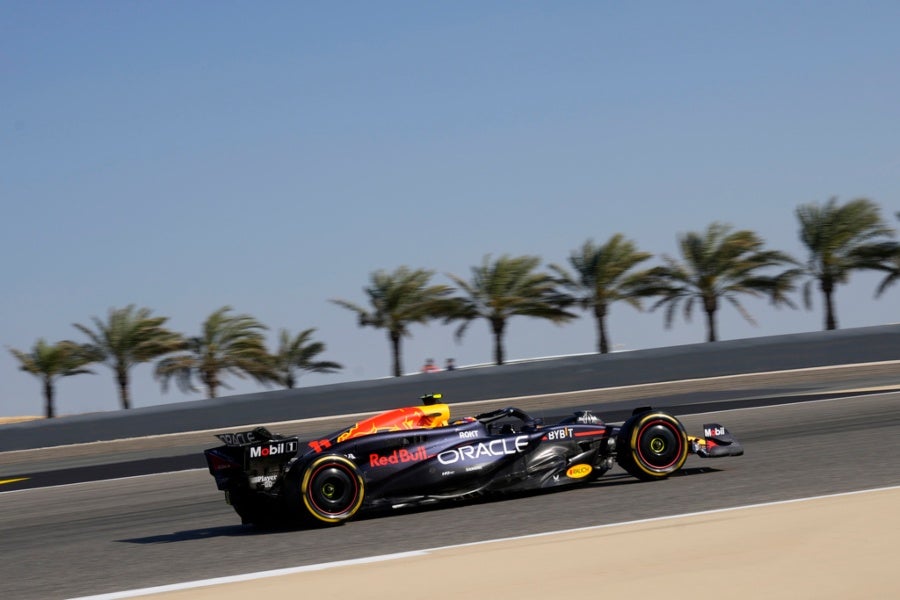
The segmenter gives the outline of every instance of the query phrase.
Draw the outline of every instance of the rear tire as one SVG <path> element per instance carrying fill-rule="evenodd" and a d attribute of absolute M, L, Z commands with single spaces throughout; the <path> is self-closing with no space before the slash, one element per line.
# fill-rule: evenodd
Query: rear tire
<path fill-rule="evenodd" d="M 328 524 L 337 524 L 352 518 L 361 507 L 364 497 L 364 481 L 356 465 L 350 460 L 342 456 L 328 455 L 315 459 L 304 469 L 299 489 L 301 502 L 307 513 L 318 522 Z"/>
<path fill-rule="evenodd" d="M 651 411 L 633 416 L 623 425 L 617 437 L 616 443 L 618 464 L 634 477 L 645 481 L 664 478 L 680 469 L 685 463 L 689 450 L 687 435 L 683 426 L 676 418 L 663 412 Z"/>

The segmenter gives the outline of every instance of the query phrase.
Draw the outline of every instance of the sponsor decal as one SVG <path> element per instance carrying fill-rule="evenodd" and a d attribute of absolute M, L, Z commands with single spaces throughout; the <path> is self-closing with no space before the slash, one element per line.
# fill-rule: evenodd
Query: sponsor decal
<path fill-rule="evenodd" d="M 604 427 L 604 429 L 590 430 L 576 432 L 574 435 L 576 437 L 583 437 L 588 436 L 601 435 L 605 434 L 606 430 Z"/>
<path fill-rule="evenodd" d="M 569 468 L 566 472 L 566 476 L 573 479 L 578 479 L 583 478 L 587 476 L 591 473 L 593 469 L 590 465 L 584 464 L 577 464 Z"/>
<path fill-rule="evenodd" d="M 442 465 L 448 465 L 467 460 L 475 460 L 485 457 L 498 457 L 522 452 L 528 447 L 529 438 L 526 434 L 513 438 L 506 438 L 475 444 L 462 446 L 439 453 L 436 458 Z"/>
<path fill-rule="evenodd" d="M 259 476 L 254 476 L 249 478 L 250 483 L 255 483 L 270 482 L 274 483 L 277 479 L 279 475 L 263 475 Z"/>
<path fill-rule="evenodd" d="M 325 449 L 331 448 L 331 442 L 327 439 L 323 439 L 321 440 L 316 440 L 308 442 L 308 446 L 312 449 L 317 453 L 321 453 Z"/>
<path fill-rule="evenodd" d="M 292 453 L 296 453 L 297 449 L 297 441 L 286 441 L 260 446 L 250 447 L 250 458 L 262 458 L 266 457 Z"/>
<path fill-rule="evenodd" d="M 395 450 L 390 455 L 380 455 L 376 453 L 369 454 L 369 467 L 381 467 L 389 465 L 394 465 L 411 462 L 416 462 L 428 459 L 426 450 L 423 445 L 411 451 L 406 449 Z"/>
<path fill-rule="evenodd" d="M 571 438 L 573 435 L 573 428 L 566 427 L 560 429 L 549 431 L 544 437 L 545 440 L 561 440 Z"/>
<path fill-rule="evenodd" d="M 478 432 L 476 431 L 462 431 L 458 433 L 458 434 L 461 439 L 467 439 L 474 438 L 478 437 Z"/>
<path fill-rule="evenodd" d="M 215 436 L 227 445 L 232 446 L 239 446 L 245 444 L 255 443 L 259 441 L 254 435 L 252 431 L 245 431 L 247 432 L 228 433 L 218 434 Z"/>
<path fill-rule="evenodd" d="M 231 459 L 221 455 L 217 452 L 214 451 L 207 455 L 209 464 L 214 471 L 218 471 L 227 470 L 239 466 L 233 461 Z"/>
<path fill-rule="evenodd" d="M 250 477 L 249 480 L 250 484 L 258 487 L 256 488 L 270 489 L 274 485 L 278 478 L 278 475 L 264 475 L 260 476 Z"/>
<path fill-rule="evenodd" d="M 726 434 L 726 430 L 723 426 L 717 425 L 711 425 L 704 428 L 704 433 L 705 437 L 712 437 L 721 436 Z"/>

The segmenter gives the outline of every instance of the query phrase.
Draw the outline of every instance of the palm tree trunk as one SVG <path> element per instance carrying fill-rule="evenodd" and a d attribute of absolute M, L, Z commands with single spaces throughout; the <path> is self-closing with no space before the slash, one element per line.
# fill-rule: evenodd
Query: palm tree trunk
<path fill-rule="evenodd" d="M 215 372 L 205 372 L 203 376 L 204 383 L 207 389 L 208 398 L 212 399 L 217 397 L 218 390 L 219 384 L 217 376 Z"/>
<path fill-rule="evenodd" d="M 835 309 L 833 297 L 833 289 L 829 287 L 827 290 L 823 285 L 823 292 L 825 303 L 826 314 L 825 327 L 826 330 L 833 330 L 837 329 L 837 323 L 835 313 Z"/>
<path fill-rule="evenodd" d="M 499 319 L 491 321 L 492 330 L 494 337 L 494 356 L 496 365 L 503 365 L 505 360 L 503 338 L 505 326 L 505 320 Z"/>
<path fill-rule="evenodd" d="M 606 315 L 606 310 L 598 306 L 595 309 L 595 316 L 597 325 L 598 341 L 598 351 L 602 354 L 609 353 L 609 345 L 607 336 L 605 319 Z"/>
<path fill-rule="evenodd" d="M 717 331 L 715 315 L 718 308 L 718 297 L 711 293 L 705 293 L 703 297 L 703 305 L 706 316 L 708 333 L 707 340 L 709 342 L 713 342 L 717 341 Z"/>
<path fill-rule="evenodd" d="M 131 406 L 127 372 L 119 372 L 117 376 L 117 381 L 119 389 L 120 402 L 123 409 L 130 409 Z"/>
<path fill-rule="evenodd" d="M 390 341 L 392 353 L 392 361 L 393 375 L 398 378 L 402 375 L 401 352 L 401 342 L 400 335 L 394 332 L 389 332 L 388 336 Z"/>
<path fill-rule="evenodd" d="M 715 310 L 706 310 L 708 336 L 707 339 L 708 342 L 713 342 L 717 341 L 717 336 L 715 314 Z"/>
<path fill-rule="evenodd" d="M 46 419 L 55 418 L 54 388 L 52 380 L 50 377 L 44 377 L 44 384 L 45 410 Z"/>

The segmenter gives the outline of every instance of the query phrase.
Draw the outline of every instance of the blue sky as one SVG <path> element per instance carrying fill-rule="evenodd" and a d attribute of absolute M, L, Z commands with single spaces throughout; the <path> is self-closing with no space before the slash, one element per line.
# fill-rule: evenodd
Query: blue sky
<path fill-rule="evenodd" d="M 227 304 L 276 330 L 315 327 L 329 358 L 347 366 L 341 374 L 302 376 L 304 386 L 387 376 L 391 363 L 384 331 L 358 328 L 353 314 L 327 301 L 332 297 L 365 303 L 363 289 L 373 271 L 406 265 L 464 277 L 488 254 L 532 254 L 559 264 L 589 237 L 601 242 L 619 231 L 653 254 L 676 253 L 676 235 L 720 221 L 759 232 L 770 246 L 804 257 L 793 212 L 798 204 L 864 196 L 876 200 L 893 226 L 900 200 L 900 2 L 41 2 L 11 1 L 0 4 L 0 278 L 0 416 L 42 413 L 39 381 L 20 370 L 6 348 L 30 349 L 38 338 L 82 340 L 72 325 L 134 302 L 168 318 L 170 327 L 194 336 L 208 314 Z M 594 322 L 586 316 L 563 327 L 516 317 L 510 322 L 506 348 L 509 359 L 594 351 Z M 465 365 L 491 361 L 491 342 L 485 323 L 474 323 L 460 344 L 453 339 L 453 326 L 418 326 L 404 343 L 404 367 L 413 372 L 428 356 Z M 615 304 L 610 321 L 611 342 L 621 351 L 703 341 L 702 317 L 664 329 L 662 315 Z M 720 337 L 728 339 L 820 330 L 824 319 L 818 297 L 813 311 L 780 309 L 748 299 L 759 326 L 748 325 L 727 305 L 719 315 Z M 900 322 L 899 285 L 874 302 L 875 276 L 856 276 L 836 294 L 841 328 Z M 112 372 L 99 365 L 96 374 L 62 379 L 57 387 L 59 414 L 117 409 Z M 132 370 L 135 407 L 203 397 L 159 390 L 148 364 Z M 234 393 L 262 389 L 252 382 L 230 379 Z"/>

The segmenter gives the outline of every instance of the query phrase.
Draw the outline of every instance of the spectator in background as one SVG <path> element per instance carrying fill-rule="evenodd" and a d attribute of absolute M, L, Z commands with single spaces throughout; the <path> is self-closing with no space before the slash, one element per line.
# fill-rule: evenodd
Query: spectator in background
<path fill-rule="evenodd" d="M 428 358 L 422 368 L 422 373 L 431 373 L 440 371 L 439 367 L 434 364 L 434 359 Z"/>
<path fill-rule="evenodd" d="M 456 369 L 455 364 L 455 362 L 453 358 L 448 358 L 447 357 L 446 362 L 445 370 L 450 371 L 452 371 Z"/>

